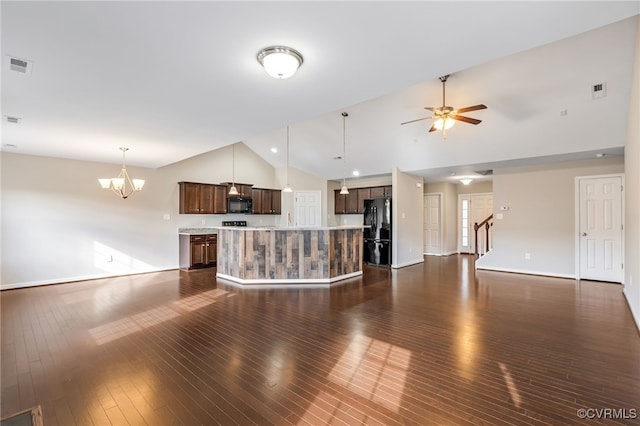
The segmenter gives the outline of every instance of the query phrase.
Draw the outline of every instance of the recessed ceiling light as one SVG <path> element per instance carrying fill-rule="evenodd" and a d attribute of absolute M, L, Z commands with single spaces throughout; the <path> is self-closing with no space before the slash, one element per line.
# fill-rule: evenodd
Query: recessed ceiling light
<path fill-rule="evenodd" d="M 353 176 L 359 176 L 360 174 L 358 170 L 354 170 L 352 173 Z"/>
<path fill-rule="evenodd" d="M 276 154 L 278 151 L 279 150 L 275 147 L 273 147 L 270 149 L 272 153 Z"/>

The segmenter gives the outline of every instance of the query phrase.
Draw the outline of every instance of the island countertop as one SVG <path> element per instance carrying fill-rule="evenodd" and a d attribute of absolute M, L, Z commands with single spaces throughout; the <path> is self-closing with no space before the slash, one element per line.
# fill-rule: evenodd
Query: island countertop
<path fill-rule="evenodd" d="M 217 276 L 243 286 L 290 285 L 304 286 L 313 285 L 327 286 L 336 281 L 362 275 L 363 233 L 364 226 L 308 227 L 218 227 Z"/>

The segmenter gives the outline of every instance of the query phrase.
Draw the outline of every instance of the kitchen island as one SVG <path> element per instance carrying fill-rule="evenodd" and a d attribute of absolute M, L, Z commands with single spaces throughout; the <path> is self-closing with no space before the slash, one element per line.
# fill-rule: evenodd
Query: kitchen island
<path fill-rule="evenodd" d="M 362 275 L 363 234 L 362 226 L 345 226 L 341 227 L 302 228 L 296 227 L 218 227 L 217 277 L 245 286 L 286 285 L 324 287 L 341 280 Z"/>

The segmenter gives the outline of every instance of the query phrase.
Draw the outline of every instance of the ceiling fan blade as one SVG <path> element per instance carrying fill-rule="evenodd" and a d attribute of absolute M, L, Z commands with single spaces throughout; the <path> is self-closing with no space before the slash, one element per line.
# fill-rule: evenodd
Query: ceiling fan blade
<path fill-rule="evenodd" d="M 476 119 L 458 115 L 454 115 L 450 117 L 455 120 L 464 122 L 476 125 L 482 122 L 481 121 L 481 120 Z"/>
<path fill-rule="evenodd" d="M 411 123 L 428 119 L 433 118 L 431 117 L 426 117 L 422 118 L 405 122 L 399 123 L 402 125 L 408 124 Z"/>
<path fill-rule="evenodd" d="M 456 113 L 461 113 L 479 110 L 488 108 L 483 104 L 479 104 L 479 105 L 470 106 L 470 107 L 461 108 L 456 110 Z"/>
<path fill-rule="evenodd" d="M 437 130 L 435 126 L 436 125 L 432 125 L 430 129 L 429 128 L 429 132 L 432 132 Z"/>
<path fill-rule="evenodd" d="M 434 112 L 436 108 L 437 107 L 424 107 L 424 109 Z"/>

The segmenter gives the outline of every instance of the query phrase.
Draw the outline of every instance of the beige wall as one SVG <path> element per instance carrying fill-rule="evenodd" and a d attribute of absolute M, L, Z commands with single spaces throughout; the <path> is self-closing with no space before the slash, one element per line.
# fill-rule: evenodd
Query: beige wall
<path fill-rule="evenodd" d="M 582 176 L 622 173 L 624 169 L 623 159 L 619 157 L 604 158 L 549 166 L 513 169 L 495 170 L 493 181 L 494 212 L 497 206 L 508 206 L 509 210 L 503 212 L 503 220 L 495 219 L 493 229 L 493 250 L 478 260 L 477 265 L 479 269 L 491 269 L 565 277 L 575 277 L 575 177 Z M 529 253 L 531 258 L 525 260 L 525 253 Z"/>
<path fill-rule="evenodd" d="M 633 71 L 633 77 L 628 116 L 627 138 L 625 148 L 625 181 L 626 185 L 625 198 L 625 214 L 626 220 L 625 243 L 625 285 L 624 292 L 639 329 L 640 329 L 640 222 L 637 218 L 640 218 L 640 16 L 638 22 L 638 32 L 636 38 L 636 53 Z"/>
<path fill-rule="evenodd" d="M 279 226 L 288 226 L 287 219 L 289 213 L 293 224 L 295 224 L 294 199 L 294 192 L 297 191 L 321 191 L 321 204 L 322 226 L 327 226 L 327 213 L 328 209 L 327 190 L 327 180 L 290 167 L 288 173 L 288 180 L 293 192 L 291 193 L 282 193 L 282 214 L 275 217 L 275 224 Z M 276 188 L 281 189 L 286 185 L 287 177 L 286 168 L 276 169 Z M 332 205 L 332 213 L 333 211 L 333 203 Z"/>
<path fill-rule="evenodd" d="M 394 168 L 392 175 L 393 194 L 392 211 L 392 267 L 397 268 L 425 261 L 423 255 L 424 240 L 422 231 L 424 222 L 423 215 L 424 206 L 423 183 L 422 177 L 411 175 Z"/>
<path fill-rule="evenodd" d="M 2 233 L 1 288 L 85 279 L 176 268 L 178 264 L 177 228 L 185 226 L 218 226 L 222 220 L 245 219 L 252 223 L 259 219 L 271 225 L 276 217 L 265 215 L 178 215 L 179 190 L 177 182 L 182 180 L 215 183 L 231 180 L 232 148 L 228 147 L 157 169 L 126 167 L 132 177 L 146 179 L 145 189 L 125 200 L 99 187 L 97 178 L 115 176 L 119 171 L 118 165 L 3 153 L 1 160 Z M 236 181 L 256 184 L 263 187 L 275 187 L 275 170 L 243 144 L 236 144 Z"/>

